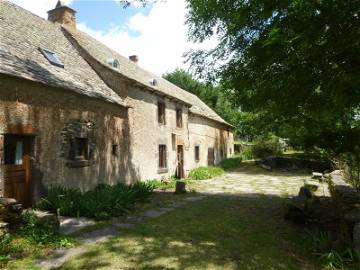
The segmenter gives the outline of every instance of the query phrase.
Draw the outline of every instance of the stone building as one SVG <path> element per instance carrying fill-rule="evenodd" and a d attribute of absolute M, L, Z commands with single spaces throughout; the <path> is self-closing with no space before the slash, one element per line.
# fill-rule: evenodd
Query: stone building
<path fill-rule="evenodd" d="M 168 178 L 173 175 L 184 177 L 192 168 L 216 164 L 233 153 L 233 141 L 232 126 L 227 123 L 196 96 L 139 67 L 137 55 L 125 58 L 76 28 L 75 11 L 59 1 L 54 9 L 49 11 L 47 21 L 7 1 L 0 1 L 0 170 L 1 196 L 14 197 L 27 205 L 46 192 L 49 187 L 58 185 L 86 190 L 93 188 L 99 183 L 133 182 L 154 179 Z"/>

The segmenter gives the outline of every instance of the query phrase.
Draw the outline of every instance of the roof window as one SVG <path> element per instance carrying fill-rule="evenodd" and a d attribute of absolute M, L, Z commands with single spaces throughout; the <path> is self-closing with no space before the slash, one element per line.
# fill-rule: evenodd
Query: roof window
<path fill-rule="evenodd" d="M 108 59 L 107 62 L 111 67 L 115 69 L 119 69 L 120 68 L 120 64 L 118 60 L 116 59 Z"/>
<path fill-rule="evenodd" d="M 158 81 L 154 78 L 153 78 L 149 81 L 150 85 L 155 86 L 159 85 L 158 84 Z"/>
<path fill-rule="evenodd" d="M 39 48 L 41 52 L 51 64 L 59 67 L 64 68 L 64 65 L 60 60 L 56 53 L 48 50 L 47 49 Z"/>

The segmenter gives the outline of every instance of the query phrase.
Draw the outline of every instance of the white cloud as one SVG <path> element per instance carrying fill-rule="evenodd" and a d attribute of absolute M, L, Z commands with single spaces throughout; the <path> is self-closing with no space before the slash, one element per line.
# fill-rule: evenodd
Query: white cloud
<path fill-rule="evenodd" d="M 140 57 L 139 65 L 159 75 L 165 72 L 174 70 L 177 67 L 188 68 L 183 62 L 183 53 L 187 52 L 190 48 L 210 48 L 216 46 L 216 37 L 204 44 L 196 45 L 187 41 L 187 27 L 185 23 L 186 5 L 185 0 L 159 0 L 152 2 L 150 11 L 147 15 L 143 15 L 140 11 L 128 19 L 127 23 L 121 27 L 116 26 L 100 31 L 94 30 L 87 26 L 86 22 L 78 22 L 78 29 L 86 32 L 121 54 L 127 56 L 136 54 Z M 47 11 L 55 7 L 57 0 L 9 0 L 16 4 L 44 18 L 47 18 Z M 74 0 L 64 0 L 65 3 L 69 4 Z M 136 37 L 130 33 L 137 33 Z"/>
<path fill-rule="evenodd" d="M 10 1 L 23 8 L 30 11 L 35 14 L 41 17 L 46 18 L 47 18 L 47 11 L 54 9 L 58 0 L 10 0 Z M 63 2 L 68 5 L 71 4 L 72 0 L 64 0 Z"/>
<path fill-rule="evenodd" d="M 159 75 L 165 72 L 174 70 L 177 67 L 188 68 L 183 62 L 183 53 L 187 52 L 190 48 L 201 47 L 187 41 L 187 27 L 185 23 L 186 5 L 185 0 L 169 0 L 166 2 L 160 2 L 152 5 L 151 9 L 148 15 L 144 15 L 140 11 L 130 18 L 126 24 L 121 27 L 116 26 L 104 31 L 96 31 L 90 28 L 84 23 L 78 23 L 78 29 L 86 32 L 121 54 L 127 56 L 135 54 L 139 56 L 139 65 Z M 217 44 L 215 38 L 200 46 L 203 48 L 212 48 Z M 129 33 L 135 33 L 139 34 L 135 36 Z"/>

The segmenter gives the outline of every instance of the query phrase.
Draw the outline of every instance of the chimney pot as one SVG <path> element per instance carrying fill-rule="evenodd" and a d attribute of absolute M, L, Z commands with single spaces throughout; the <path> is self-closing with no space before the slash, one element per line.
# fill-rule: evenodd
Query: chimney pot
<path fill-rule="evenodd" d="M 56 22 L 75 30 L 76 28 L 76 17 L 75 15 L 76 11 L 65 5 L 63 1 L 59 0 L 56 5 L 54 9 L 48 11 L 48 20 L 55 23 Z"/>
<path fill-rule="evenodd" d="M 132 55 L 128 57 L 130 58 L 129 59 L 136 64 L 139 62 L 139 57 L 136 55 Z"/>

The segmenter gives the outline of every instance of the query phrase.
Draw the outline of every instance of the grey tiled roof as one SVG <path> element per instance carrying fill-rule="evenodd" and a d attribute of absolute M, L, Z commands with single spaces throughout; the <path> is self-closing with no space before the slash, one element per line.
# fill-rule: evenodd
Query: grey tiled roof
<path fill-rule="evenodd" d="M 64 28 L 77 42 L 80 46 L 90 54 L 93 58 L 107 66 L 108 59 L 117 59 L 120 64 L 120 68 L 117 70 L 111 69 L 122 74 L 122 75 L 135 81 L 147 87 L 152 88 L 152 90 L 160 92 L 165 95 L 181 100 L 190 105 L 190 112 L 213 120 L 231 126 L 196 96 L 180 88 L 161 77 L 155 75 L 143 69 L 127 58 L 119 54 L 85 33 L 78 30 L 75 30 Z M 157 86 L 153 86 L 148 82 L 154 78 L 158 82 Z"/>
<path fill-rule="evenodd" d="M 110 88 L 106 84 L 80 55 L 65 36 L 60 25 L 45 20 L 7 1 L 0 0 L 0 73 L 6 74 L 39 82 L 52 86 L 74 91 L 80 94 L 105 100 L 116 104 L 125 105 L 124 101 Z M 58 67 L 51 64 L 38 49 L 43 48 L 56 53 L 64 65 L 64 68 Z"/>

